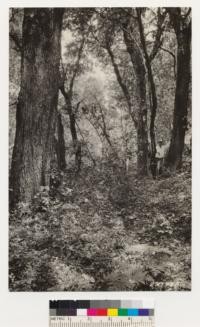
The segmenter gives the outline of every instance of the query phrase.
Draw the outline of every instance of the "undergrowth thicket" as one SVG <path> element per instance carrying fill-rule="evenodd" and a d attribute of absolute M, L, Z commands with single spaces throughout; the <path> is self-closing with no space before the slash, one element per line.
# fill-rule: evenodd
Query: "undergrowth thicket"
<path fill-rule="evenodd" d="M 36 195 L 32 204 L 20 203 L 14 212 L 10 213 L 10 223 L 9 286 L 11 291 L 74 291 L 117 290 L 190 290 L 191 238 L 191 179 L 190 172 L 187 167 L 175 175 L 154 180 L 150 177 L 140 180 L 131 172 L 127 174 L 120 168 L 113 170 L 112 164 L 101 168 L 84 168 L 78 176 L 72 171 L 68 170 L 58 178 L 56 173 L 52 176 L 52 188 L 49 195 L 49 188 L 41 187 L 41 192 Z"/>

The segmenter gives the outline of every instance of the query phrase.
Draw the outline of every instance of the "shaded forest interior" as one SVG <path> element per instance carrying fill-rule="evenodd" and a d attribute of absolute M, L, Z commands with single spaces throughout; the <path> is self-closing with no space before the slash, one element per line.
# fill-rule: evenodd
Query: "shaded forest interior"
<path fill-rule="evenodd" d="M 9 148 L 10 168 L 9 267 L 9 288 L 13 291 L 79 291 L 112 290 L 116 291 L 181 290 L 190 290 L 191 286 L 191 8 L 11 8 L 10 13 L 10 39 Z"/>

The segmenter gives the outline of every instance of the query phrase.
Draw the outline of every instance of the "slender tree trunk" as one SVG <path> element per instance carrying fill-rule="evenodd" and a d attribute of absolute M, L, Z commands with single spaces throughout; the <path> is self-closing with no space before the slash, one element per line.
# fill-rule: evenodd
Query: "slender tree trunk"
<path fill-rule="evenodd" d="M 124 82 L 119 69 L 118 65 L 115 60 L 113 51 L 112 50 L 108 40 L 106 40 L 106 48 L 111 60 L 112 65 L 117 79 L 119 85 L 124 95 L 127 105 L 130 116 L 133 121 L 136 128 L 137 128 L 137 123 L 133 109 L 131 98 L 129 91 L 126 84 Z M 109 37 L 109 34 L 108 35 Z"/>
<path fill-rule="evenodd" d="M 22 42 L 23 46 L 22 50 L 21 69 L 21 86 L 18 100 L 16 118 L 16 132 L 12 160 L 10 180 L 10 186 L 11 192 L 10 196 L 11 206 L 15 205 L 17 201 L 30 201 L 36 192 L 40 191 L 40 186 L 49 186 L 50 176 L 50 165 L 53 151 L 54 141 L 54 136 L 59 85 L 60 44 L 63 9 L 52 9 L 42 8 L 38 9 L 30 8 L 24 9 L 24 15 L 22 35 Z"/>
<path fill-rule="evenodd" d="M 75 164 L 77 171 L 79 171 L 81 167 L 81 145 L 78 139 L 78 137 L 76 127 L 76 120 L 75 115 L 72 108 L 71 96 L 65 90 L 63 85 L 60 89 L 64 97 L 66 104 L 70 122 L 70 130 L 73 144 L 75 156 Z"/>
<path fill-rule="evenodd" d="M 62 122 L 62 118 L 60 113 L 58 113 L 57 116 L 57 132 L 56 147 L 56 151 L 58 167 L 60 170 L 64 170 L 66 167 L 65 150 L 65 149 L 64 130 Z"/>
<path fill-rule="evenodd" d="M 191 46 L 191 22 L 186 25 L 182 17 L 175 17 L 173 11 L 171 18 L 173 22 L 174 27 L 177 39 L 177 68 L 176 87 L 174 109 L 173 126 L 170 145 L 168 154 L 166 160 L 166 166 L 173 170 L 181 168 L 182 163 L 182 156 L 184 145 L 185 133 L 187 129 L 188 98 L 189 93 L 190 75 Z"/>
<path fill-rule="evenodd" d="M 70 124 L 70 128 L 73 144 L 75 155 L 75 165 L 78 173 L 79 170 L 80 172 L 81 165 L 81 161 L 82 157 L 81 152 L 81 144 L 78 139 L 76 128 L 76 119 L 74 113 L 71 111 L 70 115 L 69 113 Z"/>
<path fill-rule="evenodd" d="M 145 70 L 143 62 L 140 51 L 130 38 L 128 30 L 127 31 L 128 25 L 126 21 L 123 28 L 124 36 L 124 40 L 127 48 L 127 52 L 129 53 L 133 67 L 136 77 L 136 93 L 135 98 L 137 106 L 137 112 L 134 112 L 132 103 L 130 95 L 128 90 L 125 84 L 122 79 L 120 72 L 116 63 L 114 59 L 114 55 L 108 42 L 106 47 L 111 59 L 112 64 L 119 84 L 122 90 L 126 100 L 129 112 L 136 128 L 137 134 L 137 166 L 138 174 L 142 176 L 147 175 L 148 171 L 148 143 L 147 120 L 146 92 Z"/>
<path fill-rule="evenodd" d="M 147 117 L 146 100 L 141 99 L 141 103 L 139 112 L 138 113 L 138 118 L 137 137 L 138 150 L 137 157 L 137 169 L 138 173 L 140 176 L 144 176 L 148 174 L 148 142 L 147 123 Z"/>
<path fill-rule="evenodd" d="M 79 133 L 83 141 L 83 144 L 84 142 L 86 148 L 91 160 L 93 163 L 94 167 L 96 166 L 96 162 L 92 155 L 90 150 L 89 149 L 87 145 L 87 143 L 84 138 L 83 134 L 76 120 L 76 125 L 79 131 Z M 80 148 L 81 150 L 81 147 Z M 81 161 L 80 162 L 81 164 Z"/>
<path fill-rule="evenodd" d="M 143 61 L 142 55 L 139 48 L 134 39 L 131 38 L 131 33 L 129 29 L 129 24 L 128 19 L 124 25 L 123 33 L 124 35 L 124 39 L 126 46 L 128 54 L 129 53 L 135 74 L 136 82 L 136 93 L 135 98 L 137 110 L 137 142 L 138 146 L 137 163 L 138 175 L 144 176 L 148 174 L 148 142 L 147 119 L 147 115 L 146 92 L 146 74 L 145 67 Z"/>
<path fill-rule="evenodd" d="M 147 50 L 145 38 L 144 34 L 144 30 L 141 17 L 141 12 L 139 8 L 137 8 L 138 21 L 140 34 L 141 42 L 144 54 L 145 61 L 148 74 L 149 85 L 150 89 L 150 106 L 151 110 L 150 123 L 150 131 L 151 147 L 150 166 L 152 174 L 155 178 L 156 160 L 155 156 L 156 154 L 156 150 L 155 129 L 155 121 L 157 110 L 157 97 L 156 90 L 153 73 L 152 70 L 151 61 Z"/>

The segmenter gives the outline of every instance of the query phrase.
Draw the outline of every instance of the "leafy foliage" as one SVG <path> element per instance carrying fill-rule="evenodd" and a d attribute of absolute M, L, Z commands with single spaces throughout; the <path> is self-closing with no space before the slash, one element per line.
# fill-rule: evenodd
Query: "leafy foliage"
<path fill-rule="evenodd" d="M 44 188 L 36 195 L 32 205 L 20 203 L 10 217 L 10 290 L 56 291 L 93 290 L 190 290 L 190 264 L 191 208 L 190 175 L 186 172 L 154 182 L 149 178 L 142 181 L 137 179 L 131 172 L 127 176 L 120 167 L 114 169 L 112 165 L 105 165 L 100 169 L 85 169 L 80 176 L 74 179 L 74 175 L 69 172 L 54 193 L 53 197 L 48 197 L 48 190 Z"/>

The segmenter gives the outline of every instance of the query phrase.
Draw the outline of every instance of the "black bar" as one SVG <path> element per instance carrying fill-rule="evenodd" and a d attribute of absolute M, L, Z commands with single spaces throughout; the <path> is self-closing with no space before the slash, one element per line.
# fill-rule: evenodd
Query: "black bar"
<path fill-rule="evenodd" d="M 54 301 L 50 300 L 49 303 L 50 301 L 49 306 L 49 308 L 52 309 L 57 309 L 58 305 L 58 301 Z"/>
<path fill-rule="evenodd" d="M 58 303 L 58 308 L 72 309 L 76 309 L 76 301 L 70 300 L 59 300 Z"/>
<path fill-rule="evenodd" d="M 89 309 L 90 307 L 90 301 L 88 300 L 80 300 L 76 301 L 76 303 L 77 307 L 75 308 L 80 309 Z"/>

